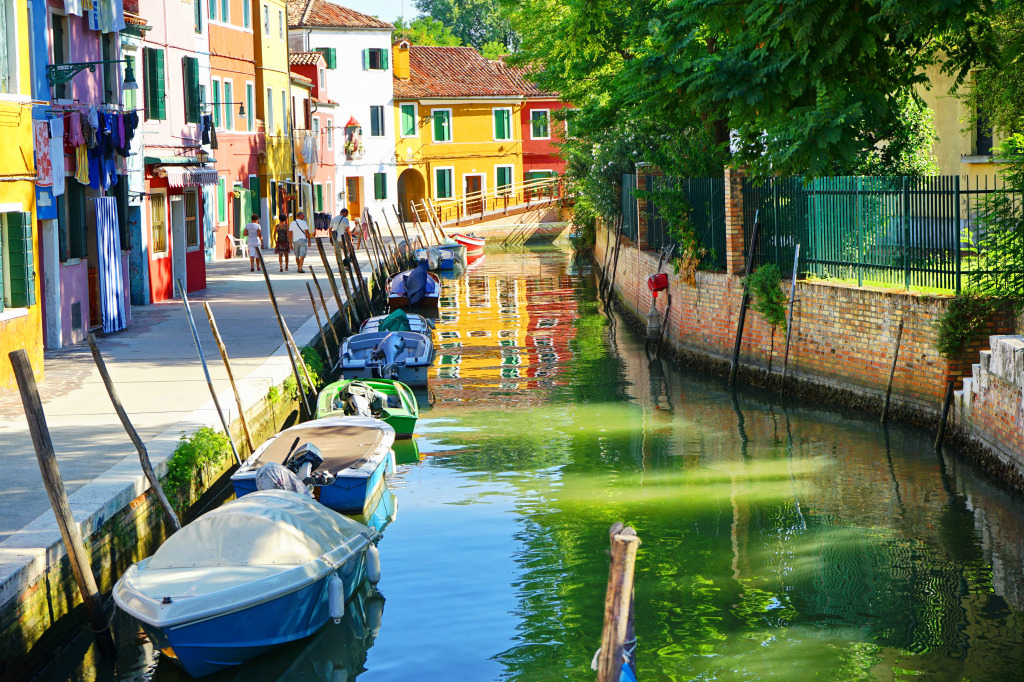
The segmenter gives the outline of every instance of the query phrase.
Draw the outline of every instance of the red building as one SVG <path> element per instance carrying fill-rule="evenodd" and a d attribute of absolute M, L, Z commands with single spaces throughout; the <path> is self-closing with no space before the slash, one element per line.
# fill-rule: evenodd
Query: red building
<path fill-rule="evenodd" d="M 557 145 L 566 139 L 566 122 L 555 118 L 554 113 L 562 109 L 571 108 L 568 104 L 560 100 L 558 94 L 545 92 L 524 77 L 524 71 L 505 65 L 507 73 L 525 96 L 520 118 L 523 159 L 523 182 L 533 179 L 544 178 L 562 174 L 565 164 Z"/>

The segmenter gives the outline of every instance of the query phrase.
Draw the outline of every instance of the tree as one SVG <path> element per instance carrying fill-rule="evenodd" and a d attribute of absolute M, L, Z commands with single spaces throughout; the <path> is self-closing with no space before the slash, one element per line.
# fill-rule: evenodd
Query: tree
<path fill-rule="evenodd" d="M 482 46 L 480 50 L 483 57 L 487 59 L 496 60 L 501 58 L 509 54 L 509 50 L 505 44 L 497 41 L 489 41 Z"/>
<path fill-rule="evenodd" d="M 499 42 L 511 51 L 519 44 L 519 38 L 509 22 L 502 13 L 496 0 L 415 0 L 415 6 L 422 13 L 441 22 L 450 29 L 451 33 L 465 44 L 480 50 L 489 42 Z"/>
<path fill-rule="evenodd" d="M 994 37 L 983 65 L 985 68 L 973 72 L 971 86 L 958 94 L 966 100 L 970 114 L 970 123 L 977 124 L 979 112 L 994 129 L 1004 131 L 1020 131 L 1024 122 L 1024 2 L 1014 0 L 1005 4 L 1002 11 L 996 14 L 992 22 L 992 33 Z"/>
<path fill-rule="evenodd" d="M 452 34 L 450 28 L 440 21 L 429 17 L 425 16 L 417 18 L 406 25 L 401 17 L 394 22 L 395 29 L 394 34 L 396 38 L 400 36 L 406 38 L 414 45 L 427 46 L 462 46 L 462 41 Z"/>

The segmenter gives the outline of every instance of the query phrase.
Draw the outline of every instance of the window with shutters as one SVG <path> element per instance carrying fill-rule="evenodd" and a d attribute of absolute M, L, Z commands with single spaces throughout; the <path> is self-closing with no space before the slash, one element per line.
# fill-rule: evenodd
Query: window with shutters
<path fill-rule="evenodd" d="M 334 131 L 333 121 L 328 121 L 326 127 L 326 146 L 328 150 L 333 150 L 333 129 Z"/>
<path fill-rule="evenodd" d="M 270 37 L 270 10 L 268 5 L 264 4 L 263 7 L 263 13 L 264 35 Z"/>
<path fill-rule="evenodd" d="M 248 132 L 253 132 L 254 128 L 255 104 L 254 98 L 255 96 L 253 83 L 246 83 L 246 123 Z"/>
<path fill-rule="evenodd" d="M 531 139 L 550 139 L 549 130 L 549 110 L 545 109 L 537 109 L 531 111 Z"/>
<path fill-rule="evenodd" d="M 400 104 L 400 133 L 401 137 L 418 137 L 418 118 L 417 105 L 414 103 Z"/>
<path fill-rule="evenodd" d="M 53 14 L 51 20 L 53 64 L 67 64 L 67 57 L 70 51 L 68 41 L 69 34 L 67 17 Z M 72 87 L 70 82 L 53 86 L 54 98 L 58 100 L 67 100 L 71 98 L 72 92 Z M 12 29 L 12 23 L 13 14 L 10 10 L 11 5 L 4 3 L 8 7 L 7 18 L 8 24 L 7 28 L 9 35 Z M 12 37 L 7 44 L 16 47 L 17 43 Z M 16 71 L 11 71 L 12 78 L 16 75 Z M 10 47 L 7 54 L 11 52 Z"/>
<path fill-rule="evenodd" d="M 514 165 L 499 165 L 495 167 L 496 189 L 498 196 L 504 196 L 510 194 L 512 190 L 514 170 Z"/>
<path fill-rule="evenodd" d="M 0 214 L 0 311 L 7 307 L 14 308 L 27 308 L 36 304 L 35 267 L 32 238 L 33 224 L 31 212 L 9 212 Z"/>
<path fill-rule="evenodd" d="M 208 0 L 209 10 L 209 16 L 210 20 L 216 20 L 217 18 L 218 6 L 219 0 Z"/>
<path fill-rule="evenodd" d="M 285 38 L 284 25 L 284 15 L 283 11 L 279 10 L 278 15 L 279 39 L 283 40 Z"/>
<path fill-rule="evenodd" d="M 454 167 L 448 167 L 444 168 L 435 168 L 435 199 L 448 199 L 453 197 L 453 177 Z"/>
<path fill-rule="evenodd" d="M 323 212 L 324 208 L 324 200 L 323 185 L 317 183 L 314 188 L 315 190 L 315 210 L 318 212 Z"/>
<path fill-rule="evenodd" d="M 220 21 L 226 23 L 230 23 L 230 4 L 229 0 L 220 0 Z"/>
<path fill-rule="evenodd" d="M 332 70 L 337 69 L 337 53 L 336 48 L 326 47 L 318 47 L 313 50 L 322 54 L 326 63 L 326 68 Z"/>
<path fill-rule="evenodd" d="M 242 24 L 244 28 L 251 28 L 251 11 L 250 4 L 249 0 L 243 0 L 242 4 L 243 10 Z"/>
<path fill-rule="evenodd" d="M 150 208 L 150 219 L 152 238 L 151 242 L 153 255 L 155 256 L 167 253 L 167 232 L 166 209 L 166 195 L 162 192 L 156 191 L 151 193 L 149 198 Z M 69 186 L 75 183 L 68 183 Z"/>
<path fill-rule="evenodd" d="M 493 132 L 495 141 L 508 141 L 512 139 L 512 130 L 511 126 L 512 114 L 512 108 L 508 107 L 492 108 L 493 116 Z"/>
<path fill-rule="evenodd" d="M 164 50 L 146 47 L 143 51 L 143 59 L 145 72 L 144 97 L 145 115 L 148 120 L 165 120 L 166 116 Z"/>
<path fill-rule="evenodd" d="M 384 108 L 383 106 L 370 106 L 370 120 L 371 124 L 370 129 L 370 137 L 380 137 L 385 135 Z"/>
<path fill-rule="evenodd" d="M 184 93 L 185 121 L 191 123 L 199 123 L 201 116 L 201 98 L 199 78 L 198 59 L 186 56 L 182 58 Z"/>
<path fill-rule="evenodd" d="M 84 186 L 76 182 L 67 182 L 66 186 L 65 195 L 57 200 L 59 246 L 60 258 L 61 262 L 87 257 L 87 248 L 85 223 L 86 205 Z"/>
<path fill-rule="evenodd" d="M 388 50 L 380 48 L 368 48 L 363 50 L 362 54 L 363 58 L 363 70 L 387 70 L 389 67 Z"/>
<path fill-rule="evenodd" d="M 197 191 L 193 190 L 186 190 L 183 194 L 184 204 L 186 246 L 187 250 L 196 250 L 199 246 L 199 229 Z"/>
<path fill-rule="evenodd" d="M 233 86 L 232 81 L 225 79 L 223 82 L 224 121 L 224 126 L 226 130 L 234 130 L 235 126 L 234 121 L 237 109 L 234 105 Z"/>
<path fill-rule="evenodd" d="M 17 94 L 16 79 L 18 71 L 18 62 L 17 39 L 12 0 L 0 0 L 0 93 L 7 94 Z"/>
<path fill-rule="evenodd" d="M 219 130 L 222 128 L 222 107 L 221 84 L 219 79 L 213 77 L 212 82 L 212 99 L 211 97 L 213 119 L 215 127 Z"/>
<path fill-rule="evenodd" d="M 432 136 L 433 142 L 452 142 L 452 109 L 434 109 L 432 113 Z"/>
<path fill-rule="evenodd" d="M 267 98 L 266 101 L 266 113 L 267 117 L 266 126 L 266 133 L 271 135 L 274 133 L 275 125 L 274 111 L 273 94 L 272 88 L 268 87 L 266 93 Z"/>
<path fill-rule="evenodd" d="M 217 184 L 217 200 L 218 206 L 217 211 L 218 223 L 223 224 L 227 222 L 227 203 L 226 182 L 226 178 L 219 176 Z"/>
<path fill-rule="evenodd" d="M 379 173 L 374 173 L 374 200 L 383 200 L 387 199 L 387 174 L 383 172 Z"/>

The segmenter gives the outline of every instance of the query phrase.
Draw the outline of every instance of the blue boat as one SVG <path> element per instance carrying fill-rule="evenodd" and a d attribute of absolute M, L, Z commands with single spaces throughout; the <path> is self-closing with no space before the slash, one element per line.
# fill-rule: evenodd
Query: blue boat
<path fill-rule="evenodd" d="M 452 250 L 448 248 L 439 248 L 432 246 L 425 249 L 419 249 L 414 252 L 414 255 L 417 260 L 426 260 L 430 270 L 452 270 L 455 268 L 456 258 Z"/>
<path fill-rule="evenodd" d="M 281 490 L 263 490 L 230 502 L 203 515 L 171 536 L 151 557 L 131 566 L 116 584 L 112 596 L 123 611 L 139 621 L 153 643 L 165 656 L 177 662 L 193 677 L 202 677 L 237 665 L 275 647 L 313 635 L 331 620 L 341 622 L 347 605 L 368 577 L 373 584 L 379 577 L 379 557 L 374 543 L 380 533 L 327 509 L 303 493 Z"/>
<path fill-rule="evenodd" d="M 352 416 L 334 416 L 312 420 L 289 428 L 270 438 L 238 468 L 231 478 L 236 496 L 241 497 L 257 491 L 257 472 L 266 464 L 282 465 L 297 475 L 300 481 L 310 479 L 314 496 L 326 507 L 345 514 L 362 514 L 368 511 L 368 506 L 384 483 L 385 475 L 395 470 L 394 457 L 391 448 L 395 439 L 395 429 L 382 421 L 368 417 Z"/>

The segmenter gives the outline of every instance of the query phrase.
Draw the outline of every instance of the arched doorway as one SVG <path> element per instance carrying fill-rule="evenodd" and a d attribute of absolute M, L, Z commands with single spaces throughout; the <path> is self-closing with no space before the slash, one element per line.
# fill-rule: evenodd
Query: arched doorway
<path fill-rule="evenodd" d="M 417 170 L 410 168 L 404 171 L 399 175 L 398 182 L 398 199 L 399 209 L 404 222 L 412 219 L 409 215 L 410 207 L 410 201 L 420 203 L 426 196 L 425 181 L 423 175 Z"/>

